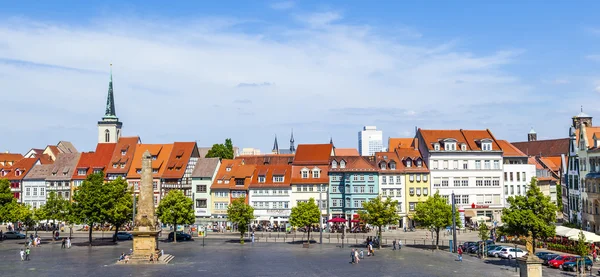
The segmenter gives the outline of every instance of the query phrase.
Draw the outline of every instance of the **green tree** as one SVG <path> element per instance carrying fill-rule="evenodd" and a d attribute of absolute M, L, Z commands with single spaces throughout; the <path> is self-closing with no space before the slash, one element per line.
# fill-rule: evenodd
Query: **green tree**
<path fill-rule="evenodd" d="M 482 223 L 479 227 L 479 233 L 478 235 L 481 240 L 485 242 L 487 240 L 490 238 L 489 233 L 489 229 L 487 225 L 488 224 Z"/>
<path fill-rule="evenodd" d="M 133 214 L 133 199 L 132 195 L 133 193 L 132 189 L 128 189 L 128 185 L 126 181 L 120 177 L 117 179 L 109 182 L 104 185 L 105 193 L 110 196 L 108 198 L 110 202 L 106 211 L 107 215 L 106 221 L 115 227 L 115 234 L 112 241 L 116 241 L 116 235 L 120 227 L 124 224 L 132 220 Z"/>
<path fill-rule="evenodd" d="M 60 222 L 66 221 L 70 206 L 70 202 L 68 199 L 64 199 L 60 197 L 54 191 L 48 192 L 46 203 L 40 208 L 44 211 L 39 215 L 45 217 L 41 219 L 52 220 L 54 224 L 57 220 Z M 54 240 L 54 235 L 52 239 Z"/>
<path fill-rule="evenodd" d="M 363 203 L 363 210 L 359 211 L 360 218 L 365 221 L 369 224 L 378 227 L 378 236 L 381 242 L 382 234 L 382 226 L 397 223 L 400 218 L 397 212 L 398 201 L 392 199 L 388 197 L 385 201 L 382 201 L 382 196 L 377 196 L 379 197 L 371 199 L 368 201 Z M 381 248 L 381 244 L 379 244 L 379 248 Z"/>
<path fill-rule="evenodd" d="M 583 271 L 585 271 L 585 258 L 589 253 L 589 247 L 586 241 L 585 235 L 584 235 L 583 231 L 580 231 L 579 234 L 577 243 L 575 249 L 576 252 L 579 257 L 577 260 L 577 265 L 580 266 Z M 583 276 L 585 275 L 584 273 Z"/>
<path fill-rule="evenodd" d="M 557 183 L 556 186 L 556 195 L 557 211 L 562 213 L 563 208 L 562 199 L 562 188 L 560 183 Z"/>
<path fill-rule="evenodd" d="M 81 185 L 75 191 L 73 198 L 74 201 L 72 218 L 75 222 L 87 224 L 89 227 L 89 245 L 92 246 L 92 232 L 94 224 L 105 222 L 108 205 L 111 201 L 107 198 L 111 197 L 105 193 L 105 189 L 103 188 L 104 180 L 104 173 L 101 172 L 88 175 Z"/>
<path fill-rule="evenodd" d="M 159 205 L 157 209 L 157 214 L 162 223 L 171 224 L 174 226 L 174 242 L 176 242 L 176 232 L 178 224 L 193 224 L 195 221 L 195 217 L 193 207 L 193 201 L 189 198 L 184 195 L 182 191 L 178 190 L 171 190 L 166 196 L 165 198 L 161 200 Z"/>
<path fill-rule="evenodd" d="M 310 198 L 308 202 L 298 202 L 297 206 L 292 208 L 290 218 L 290 222 L 293 226 L 298 227 L 302 226 L 307 228 L 308 232 L 308 242 L 310 245 L 310 235 L 311 225 L 318 223 L 320 223 L 321 213 L 320 209 L 315 202 L 314 198 Z"/>
<path fill-rule="evenodd" d="M 10 189 L 10 182 L 6 179 L 0 179 L 0 222 L 16 222 L 15 214 L 13 212 L 17 205 L 17 201 Z"/>
<path fill-rule="evenodd" d="M 452 207 L 439 193 L 437 190 L 433 196 L 428 198 L 425 202 L 418 203 L 415 209 L 414 219 L 422 224 L 433 229 L 436 235 L 436 248 L 439 248 L 439 233 L 441 229 L 452 225 Z M 458 227 L 461 224 L 457 213 L 455 213 L 455 219 Z"/>
<path fill-rule="evenodd" d="M 530 231 L 533 238 L 533 248 L 535 253 L 536 245 L 536 239 L 543 239 L 555 236 L 555 227 L 553 224 L 556 220 L 556 213 L 557 209 L 556 205 L 552 203 L 549 196 L 544 196 L 537 184 L 537 179 L 532 177 L 529 188 L 525 196 L 512 196 L 508 198 L 509 207 L 503 209 L 502 219 L 506 232 L 518 236 L 528 236 Z"/>
<path fill-rule="evenodd" d="M 206 154 L 205 158 L 215 158 L 228 159 L 232 159 L 234 158 L 234 154 L 232 140 L 229 138 L 225 140 L 225 144 L 214 144 L 210 150 Z"/>
<path fill-rule="evenodd" d="M 238 198 L 233 200 L 231 204 L 228 208 L 227 213 L 228 218 L 231 222 L 236 223 L 240 232 L 240 243 L 244 245 L 244 235 L 250 222 L 254 219 L 254 208 L 249 205 L 245 203 L 245 198 Z"/>

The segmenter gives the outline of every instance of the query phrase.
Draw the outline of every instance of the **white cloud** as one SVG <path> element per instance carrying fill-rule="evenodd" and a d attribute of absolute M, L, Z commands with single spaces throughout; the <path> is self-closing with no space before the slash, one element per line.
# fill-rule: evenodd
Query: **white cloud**
<path fill-rule="evenodd" d="M 338 12 L 326 12 L 296 17 L 307 26 L 290 27 L 280 22 L 262 22 L 270 28 L 242 34 L 237 27 L 255 20 L 217 19 L 188 22 L 167 20 L 146 21 L 128 17 L 94 20 L 92 24 L 69 25 L 63 22 L 0 21 L 0 79 L 4 113 L 17 120 L 5 120 L 0 123 L 1 130 L 10 130 L 2 142 L 21 151 L 63 140 L 72 140 L 80 149 L 91 150 L 96 140 L 96 121 L 103 115 L 108 79 L 108 64 L 113 63 L 117 114 L 124 123 L 124 135 L 140 135 L 146 143 L 199 140 L 200 145 L 210 145 L 231 136 L 238 146 L 269 148 L 273 133 L 288 134 L 292 127 L 298 143 L 328 142 L 330 133 L 353 134 L 366 122 L 376 122 L 383 130 L 408 130 L 417 125 L 424 128 L 502 128 L 494 125 L 484 127 L 471 107 L 485 106 L 490 124 L 522 121 L 532 114 L 506 112 L 513 105 L 528 105 L 527 111 L 536 110 L 530 106 L 542 98 L 526 83 L 503 68 L 512 63 L 523 52 L 498 50 L 487 54 L 476 54 L 457 48 L 454 40 L 432 44 L 416 41 L 409 44 L 400 42 L 388 32 L 371 27 L 346 24 Z M 342 113 L 361 108 L 373 109 L 371 113 Z M 531 123 L 526 122 L 522 128 L 527 132 Z M 553 110 L 549 105 L 543 105 L 544 110 Z"/>
<path fill-rule="evenodd" d="M 283 1 L 281 2 L 276 2 L 271 4 L 270 6 L 272 9 L 279 10 L 287 10 L 292 8 L 296 5 L 295 4 L 293 1 Z"/>
<path fill-rule="evenodd" d="M 600 93 L 600 85 L 596 87 L 595 90 L 596 92 Z"/>

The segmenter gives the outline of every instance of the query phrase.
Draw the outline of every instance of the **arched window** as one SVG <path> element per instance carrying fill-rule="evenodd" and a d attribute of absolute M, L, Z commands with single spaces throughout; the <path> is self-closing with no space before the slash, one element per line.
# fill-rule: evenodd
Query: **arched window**
<path fill-rule="evenodd" d="M 106 143 L 110 142 L 110 132 L 107 128 L 105 131 L 105 142 L 108 142 Z"/>
<path fill-rule="evenodd" d="M 337 161 L 333 160 L 331 164 L 332 168 L 337 168 Z"/>

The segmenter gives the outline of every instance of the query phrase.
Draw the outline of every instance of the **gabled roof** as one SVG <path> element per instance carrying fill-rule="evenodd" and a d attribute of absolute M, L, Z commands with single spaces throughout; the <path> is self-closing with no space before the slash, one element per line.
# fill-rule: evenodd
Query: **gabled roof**
<path fill-rule="evenodd" d="M 197 147 L 195 142 L 175 142 L 169 158 L 167 162 L 167 167 L 163 173 L 161 178 L 166 179 L 178 179 L 183 178 L 186 169 L 189 161 L 193 154 L 196 157 L 198 157 Z"/>
<path fill-rule="evenodd" d="M 252 177 L 249 188 L 289 188 L 291 184 L 291 177 L 292 165 L 257 165 L 255 173 Z M 283 176 L 284 178 L 283 182 L 279 183 L 273 182 L 273 176 Z M 264 183 L 259 182 L 259 176 L 263 176 L 265 179 Z"/>
<path fill-rule="evenodd" d="M 85 179 L 88 175 L 93 173 L 94 169 L 100 169 L 106 171 L 112 157 L 112 155 L 116 146 L 116 143 L 98 143 L 95 152 L 82 153 L 77 164 L 76 169 L 73 173 L 73 180 L 80 180 Z M 79 169 L 87 169 L 87 173 L 85 176 L 77 174 Z"/>
<path fill-rule="evenodd" d="M 463 129 L 455 130 L 425 130 L 419 129 L 418 132 L 429 150 L 435 150 L 434 145 L 439 142 L 440 146 L 440 150 L 444 150 L 444 145 L 443 141 L 449 139 L 454 139 L 457 143 L 457 151 L 461 151 L 461 145 L 466 143 L 468 151 L 481 151 L 481 142 L 487 139 L 491 141 L 492 145 L 492 151 L 500 151 L 501 149 L 493 135 L 488 129 L 484 130 L 461 130 Z"/>
<path fill-rule="evenodd" d="M 360 155 L 357 149 L 353 148 L 335 148 L 334 151 L 335 155 L 338 156 L 360 156 Z"/>
<path fill-rule="evenodd" d="M 390 148 L 394 150 L 395 151 L 387 152 L 376 152 L 375 155 L 375 165 L 378 169 L 381 167 L 381 163 L 386 163 L 386 170 L 380 170 L 381 173 L 402 173 L 403 171 L 404 165 L 403 167 L 402 161 L 398 156 L 396 152 L 396 148 Z M 391 169 L 390 165 L 392 162 L 396 165 L 395 169 Z M 338 167 L 339 165 L 339 160 L 338 162 Z"/>
<path fill-rule="evenodd" d="M 539 159 L 542 164 L 543 164 L 549 169 L 555 172 L 559 172 L 560 168 L 561 168 L 560 161 L 561 158 L 559 157 L 540 157 Z"/>
<path fill-rule="evenodd" d="M 61 153 L 58 147 L 54 145 L 48 145 L 47 147 L 48 151 L 50 151 L 53 155 L 55 157 L 60 153 Z"/>
<path fill-rule="evenodd" d="M 13 164 L 22 159 L 23 159 L 23 155 L 18 153 L 0 153 L 0 163 L 4 163 L 5 165 L 5 166 L 9 163 L 13 163 Z"/>
<path fill-rule="evenodd" d="M 197 162 L 193 171 L 191 175 L 191 177 L 196 178 L 200 178 L 205 177 L 212 178 L 219 165 L 221 159 L 217 158 L 200 158 Z"/>
<path fill-rule="evenodd" d="M 11 167 L 9 168 L 10 172 L 5 176 L 3 177 L 5 178 L 12 181 L 19 181 L 23 179 L 27 174 L 36 164 L 40 164 L 39 162 L 39 158 L 23 158 L 16 163 Z M 20 172 L 19 174 L 16 172 Z"/>
<path fill-rule="evenodd" d="M 40 165 L 35 165 L 27 174 L 27 175 L 22 179 L 26 181 L 29 180 L 45 180 L 51 173 L 51 171 L 54 165 L 50 164 L 45 164 L 47 165 L 38 164 Z"/>
<path fill-rule="evenodd" d="M 57 157 L 55 163 L 50 167 L 51 171 L 46 180 L 54 181 L 71 180 L 72 176 L 76 171 L 76 167 L 82 154 L 78 153 L 60 153 Z"/>
<path fill-rule="evenodd" d="M 397 155 L 401 162 L 401 170 L 407 173 L 428 173 L 429 171 L 425 162 L 424 162 L 419 150 L 417 150 L 410 148 L 397 148 L 395 151 Z M 411 158 L 412 163 L 411 167 L 406 167 L 406 160 Z M 422 161 L 420 167 L 416 165 L 416 161 L 420 159 Z"/>
<path fill-rule="evenodd" d="M 236 157 L 234 158 L 241 160 L 246 164 L 263 165 L 267 164 L 272 165 L 285 165 L 292 164 L 294 160 L 294 154 L 267 154 L 265 155 L 248 155 L 244 156 L 244 155 Z"/>
<path fill-rule="evenodd" d="M 535 165 L 536 169 L 536 170 L 540 170 L 544 169 L 544 166 L 535 158 L 537 157 L 529 156 L 528 159 L 528 164 L 530 164 Z"/>
<path fill-rule="evenodd" d="M 330 156 L 332 155 L 333 145 L 331 144 L 302 144 L 298 145 L 293 165 L 329 165 Z"/>
<path fill-rule="evenodd" d="M 256 165 L 251 165 L 243 164 L 241 160 L 223 159 L 221 161 L 221 165 L 210 189 L 234 189 L 247 190 L 250 183 L 256 167 Z M 244 187 L 237 187 L 234 179 L 244 179 Z M 229 180 L 229 183 L 224 182 Z M 219 184 L 219 179 L 221 181 Z"/>
<path fill-rule="evenodd" d="M 328 171 L 329 173 L 329 161 L 327 165 L 316 165 L 312 164 L 306 165 L 292 165 L 292 175 L 291 184 L 321 184 L 329 182 Z M 313 178 L 312 172 L 316 169 L 320 170 L 319 178 Z M 308 170 L 308 178 L 302 178 L 302 170 Z"/>
<path fill-rule="evenodd" d="M 329 172 L 377 172 L 378 170 L 375 164 L 375 160 L 373 157 L 353 156 L 339 156 L 335 155 L 337 156 L 331 157 L 331 161 L 335 160 L 338 165 L 335 168 L 331 167 L 329 168 Z M 342 160 L 345 161 L 345 167 L 343 168 L 340 167 L 339 164 Z"/>
<path fill-rule="evenodd" d="M 57 146 L 62 153 L 77 153 L 78 151 L 71 142 L 67 141 L 59 141 L 59 142 L 57 145 Z"/>
<path fill-rule="evenodd" d="M 503 151 L 503 156 L 506 157 L 527 157 L 527 155 L 525 154 L 506 140 L 499 140 L 497 141 Z"/>
<path fill-rule="evenodd" d="M 118 141 L 112 154 L 111 160 L 107 167 L 106 172 L 108 174 L 124 174 L 128 173 L 130 168 L 132 164 L 134 155 L 139 142 L 140 142 L 140 138 L 138 136 L 134 137 L 120 137 Z M 118 165 L 116 168 L 112 165 L 116 163 Z M 123 169 L 120 165 L 124 163 L 125 165 Z M 124 150 L 125 155 L 122 154 Z"/>
<path fill-rule="evenodd" d="M 588 146 L 588 148 L 593 148 L 594 146 L 594 141 L 593 139 L 594 133 L 600 132 L 600 127 L 584 127 L 585 129 L 585 135 Z M 583 130 L 580 128 L 578 129 L 576 129 L 576 141 L 578 146 L 580 142 L 580 132 Z"/>
<path fill-rule="evenodd" d="M 128 179 L 141 179 L 141 174 L 136 171 L 141 170 L 142 166 L 142 157 L 144 152 L 149 151 L 152 156 L 157 158 L 152 160 L 152 169 L 157 171 L 157 173 L 152 173 L 153 178 L 161 178 L 167 166 L 167 160 L 170 155 L 173 148 L 173 144 L 140 144 L 136 146 L 135 153 L 132 158 L 132 163 L 127 174 Z"/>
<path fill-rule="evenodd" d="M 415 138 L 389 138 L 388 141 L 388 150 L 391 151 L 396 148 L 414 148 L 414 144 Z"/>
<path fill-rule="evenodd" d="M 510 143 L 514 146 L 520 150 L 525 154 L 529 156 L 537 156 L 539 155 L 547 157 L 550 156 L 561 156 L 561 153 L 568 157 L 569 149 L 569 138 L 563 138 L 561 139 L 557 139 L 543 140 L 520 142 L 516 142 Z"/>

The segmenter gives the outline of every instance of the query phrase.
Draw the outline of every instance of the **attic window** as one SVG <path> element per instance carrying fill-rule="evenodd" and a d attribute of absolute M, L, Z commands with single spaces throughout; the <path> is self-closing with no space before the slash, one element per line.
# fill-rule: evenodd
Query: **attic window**
<path fill-rule="evenodd" d="M 56 176 L 56 173 L 58 172 L 52 172 L 52 176 Z M 62 173 L 65 175 L 67 174 Z"/>
<path fill-rule="evenodd" d="M 312 171 L 313 178 L 320 178 L 320 169 L 315 167 Z"/>
<path fill-rule="evenodd" d="M 411 159 L 407 159 L 406 162 L 406 167 L 410 168 L 411 166 L 412 168 L 412 160 Z"/>
<path fill-rule="evenodd" d="M 113 163 L 113 168 L 117 168 L 118 166 L 118 164 L 117 163 Z"/>
<path fill-rule="evenodd" d="M 81 176 L 86 175 L 87 171 L 87 169 L 78 169 L 78 175 Z"/>
<path fill-rule="evenodd" d="M 337 161 L 333 160 L 331 164 L 332 169 L 333 168 L 337 168 Z"/>
<path fill-rule="evenodd" d="M 220 184 L 224 182 L 221 180 L 217 180 L 218 181 L 216 182 Z"/>
<path fill-rule="evenodd" d="M 15 172 L 16 177 L 17 176 L 20 176 L 21 175 L 21 171 L 17 169 Z"/>
<path fill-rule="evenodd" d="M 381 162 L 380 165 L 380 169 L 384 170 L 388 167 L 387 166 L 385 162 Z"/>
<path fill-rule="evenodd" d="M 124 155 L 122 156 L 126 155 L 127 151 L 125 150 L 121 150 L 121 155 Z"/>
<path fill-rule="evenodd" d="M 345 168 L 346 167 L 346 163 L 343 159 L 341 162 L 340 160 L 340 168 Z"/>
<path fill-rule="evenodd" d="M 125 163 L 121 163 L 120 167 L 123 168 L 125 168 Z"/>
<path fill-rule="evenodd" d="M 481 143 L 481 145 L 482 151 L 491 151 L 492 149 L 492 144 L 489 142 L 485 142 Z"/>
<path fill-rule="evenodd" d="M 101 172 L 101 169 L 94 169 L 93 172 L 95 174 L 97 174 Z"/>
<path fill-rule="evenodd" d="M 226 171 L 229 171 L 227 172 L 231 171 L 231 166 L 228 166 L 226 169 Z"/>
<path fill-rule="evenodd" d="M 152 173 L 158 173 L 158 169 L 154 168 L 152 169 Z"/>
<path fill-rule="evenodd" d="M 461 144 L 461 149 L 462 151 L 466 151 L 467 149 L 466 144 Z"/>
<path fill-rule="evenodd" d="M 141 173 L 141 169 L 136 169 L 136 173 L 139 174 Z"/>
<path fill-rule="evenodd" d="M 396 164 L 393 160 L 390 164 L 390 168 L 391 170 L 395 170 L 396 168 Z"/>
<path fill-rule="evenodd" d="M 276 183 L 280 183 L 284 182 L 284 176 L 282 175 L 277 175 L 273 176 L 273 182 Z"/>
<path fill-rule="evenodd" d="M 303 179 L 309 178 L 308 177 L 308 169 L 305 168 L 301 170 L 301 175 Z"/>
<path fill-rule="evenodd" d="M 417 167 L 422 167 L 422 160 L 418 159 L 416 162 Z"/>
<path fill-rule="evenodd" d="M 2 170 L 0 172 L 2 176 L 4 176 L 8 173 L 6 171 Z"/>
<path fill-rule="evenodd" d="M 439 151 L 440 149 L 440 144 L 439 143 L 435 143 L 434 145 L 434 149 L 435 151 Z"/>
<path fill-rule="evenodd" d="M 152 155 L 152 160 L 157 160 L 157 155 Z"/>
<path fill-rule="evenodd" d="M 266 181 L 266 177 L 264 175 L 260 175 L 259 177 L 258 175 L 258 182 L 261 183 L 265 183 Z"/>
<path fill-rule="evenodd" d="M 444 145 L 444 149 L 447 151 L 455 151 L 456 149 L 456 143 L 454 142 L 446 142 Z"/>

